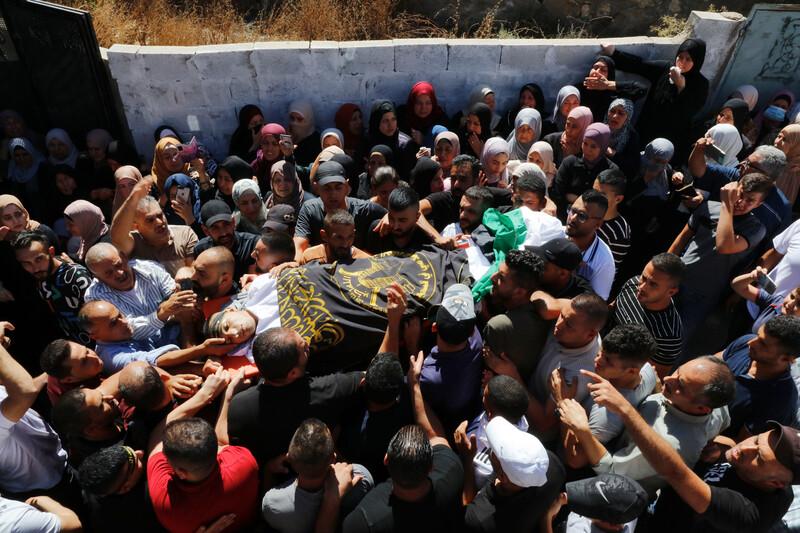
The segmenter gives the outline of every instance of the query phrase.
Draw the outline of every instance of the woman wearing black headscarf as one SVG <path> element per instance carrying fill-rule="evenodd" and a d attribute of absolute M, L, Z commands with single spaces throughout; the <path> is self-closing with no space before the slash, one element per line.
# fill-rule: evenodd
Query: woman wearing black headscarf
<path fill-rule="evenodd" d="M 473 105 L 469 110 L 465 124 L 458 131 L 459 140 L 462 154 L 470 155 L 480 159 L 485 142 L 494 135 L 490 128 L 491 120 L 491 110 L 488 105 L 479 102 Z"/>
<path fill-rule="evenodd" d="M 416 191 L 420 198 L 425 198 L 434 192 L 439 192 L 443 189 L 442 168 L 440 164 L 428 157 L 420 157 L 411 173 L 410 179 L 411 179 L 410 185 Z"/>
<path fill-rule="evenodd" d="M 496 129 L 499 135 L 504 138 L 508 137 L 515 127 L 515 122 L 517 114 L 524 108 L 533 108 L 539 111 L 542 120 L 544 121 L 549 115 L 545 108 L 545 99 L 541 88 L 536 83 L 529 83 L 520 88 L 518 105 L 503 116 L 499 122 Z"/>
<path fill-rule="evenodd" d="M 602 122 L 611 102 L 618 98 L 625 98 L 634 102 L 645 95 L 647 91 L 646 85 L 641 82 L 636 81 L 620 82 L 616 81 L 616 64 L 609 56 L 600 55 L 596 59 L 587 77 L 578 83 L 572 84 L 579 89 L 581 105 L 588 107 L 592 110 L 593 122 Z M 636 149 L 638 158 L 638 145 Z"/>
<path fill-rule="evenodd" d="M 684 41 L 677 50 L 676 58 L 673 62 L 662 60 L 645 60 L 637 56 L 616 50 L 613 44 L 601 44 L 601 53 L 609 56 L 615 61 L 617 69 L 641 75 L 651 83 L 651 87 L 638 122 L 641 143 L 645 144 L 658 137 L 668 138 L 675 146 L 677 151 L 672 161 L 678 164 L 684 163 L 688 155 L 685 141 L 691 137 L 691 119 L 704 105 L 708 96 L 709 82 L 700 72 L 705 58 L 706 44 L 701 38 L 691 38 Z"/>
<path fill-rule="evenodd" d="M 414 166 L 416 159 L 416 151 L 409 147 L 410 137 L 399 130 L 396 107 L 390 100 L 380 99 L 374 102 L 370 113 L 367 137 L 361 141 L 355 158 L 356 166 L 365 165 L 373 147 L 377 145 L 387 145 L 394 153 L 395 167 L 402 179 L 406 178 L 410 169 Z"/>
<path fill-rule="evenodd" d="M 260 132 L 265 123 L 263 113 L 257 105 L 248 104 L 241 109 L 238 115 L 238 125 L 231 137 L 229 148 L 229 155 L 235 155 L 245 161 L 253 161 L 260 147 Z"/>
<path fill-rule="evenodd" d="M 222 200 L 230 207 L 233 212 L 237 207 L 232 197 L 233 186 L 236 182 L 242 179 L 253 179 L 253 172 L 252 167 L 238 156 L 232 155 L 223 160 L 217 167 L 215 175 L 215 191 L 213 199 Z M 213 198 L 207 199 L 202 198 L 202 192 L 201 197 L 204 203 Z"/>

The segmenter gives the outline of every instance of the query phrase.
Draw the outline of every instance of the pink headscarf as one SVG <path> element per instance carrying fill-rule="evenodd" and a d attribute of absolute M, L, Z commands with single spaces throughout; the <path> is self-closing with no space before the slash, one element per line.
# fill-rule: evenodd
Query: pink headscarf
<path fill-rule="evenodd" d="M 561 144 L 562 154 L 564 158 L 570 155 L 574 155 L 581 152 L 581 146 L 584 134 L 588 126 L 592 123 L 593 117 L 591 109 L 584 106 L 578 106 L 569 113 L 567 119 L 572 118 L 576 120 L 580 127 L 580 132 L 576 139 L 571 141 L 567 139 L 566 132 L 562 133 L 561 138 Z"/>
<path fill-rule="evenodd" d="M 76 200 L 67 206 L 64 211 L 64 215 L 68 217 L 79 227 L 81 234 L 81 240 L 80 247 L 78 251 L 78 259 L 83 260 L 88 249 L 110 230 L 105 222 L 102 211 L 92 203 L 85 200 Z"/>
<path fill-rule="evenodd" d="M 584 159 L 588 168 L 592 168 L 600 162 L 606 155 L 607 150 L 609 146 L 611 132 L 609 127 L 603 123 L 593 123 L 587 127 L 583 135 L 583 139 L 590 139 L 597 143 L 597 144 L 600 149 L 599 156 L 592 160 L 590 160 L 584 157 Z"/>
<path fill-rule="evenodd" d="M 265 174 L 270 169 L 273 163 L 283 158 L 282 153 L 279 151 L 279 157 L 274 160 L 269 161 L 264 158 L 263 151 L 259 149 L 255 160 L 251 163 L 254 173 L 260 176 L 262 175 L 262 170 Z M 261 135 L 262 139 L 266 136 L 273 136 L 278 141 L 280 141 L 280 135 L 285 135 L 286 131 L 282 126 L 276 123 L 265 124 L 261 129 Z"/>

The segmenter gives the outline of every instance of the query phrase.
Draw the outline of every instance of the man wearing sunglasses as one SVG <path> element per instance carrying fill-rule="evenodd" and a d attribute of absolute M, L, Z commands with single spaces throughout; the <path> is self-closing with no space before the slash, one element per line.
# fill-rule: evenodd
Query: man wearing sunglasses
<path fill-rule="evenodd" d="M 774 182 L 784 171 L 786 164 L 786 157 L 782 151 L 772 146 L 760 146 L 735 168 L 721 166 L 705 162 L 705 146 L 714 143 L 713 139 L 703 137 L 697 141 L 688 161 L 689 169 L 695 177 L 694 186 L 710 193 L 707 200 L 720 202 L 720 189 L 727 183 L 740 180 L 744 175 L 756 173 L 764 174 Z M 765 198 L 762 205 L 754 209 L 753 213 L 765 227 L 767 239 L 771 239 L 786 228 L 792 221 L 791 206 L 785 196 L 776 186 Z"/>
<path fill-rule="evenodd" d="M 612 253 L 608 245 L 596 235 L 597 230 L 602 226 L 604 217 L 608 208 L 608 200 L 604 194 L 593 189 L 588 189 L 571 206 L 568 213 L 565 230 L 567 237 L 578 246 L 582 253 L 582 263 L 576 273 L 590 282 L 596 293 L 604 299 L 608 301 L 615 275 L 615 265 Z"/>

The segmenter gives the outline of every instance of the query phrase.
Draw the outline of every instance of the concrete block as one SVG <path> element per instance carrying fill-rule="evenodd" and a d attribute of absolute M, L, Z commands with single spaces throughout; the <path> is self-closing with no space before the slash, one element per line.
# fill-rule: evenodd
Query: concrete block
<path fill-rule="evenodd" d="M 482 40 L 472 39 L 456 40 L 447 40 L 448 57 L 447 66 L 448 71 L 474 70 L 476 65 L 481 65 L 480 71 L 487 74 L 495 72 L 500 64 L 501 48 L 500 41 L 496 40 Z"/>
<path fill-rule="evenodd" d="M 198 70 L 189 63 L 195 53 L 195 47 L 178 47 L 154 46 L 152 47 L 140 47 L 138 54 L 144 62 L 144 69 L 148 77 L 155 80 L 167 80 L 175 82 L 193 78 Z"/>
<path fill-rule="evenodd" d="M 447 68 L 447 48 L 445 39 L 393 39 L 395 55 L 394 68 L 396 72 L 411 74 L 418 79 L 414 82 L 428 79 L 432 79 L 439 73 Z"/>
<path fill-rule="evenodd" d="M 545 56 L 549 46 L 533 40 L 524 40 L 522 43 L 515 40 L 509 40 L 509 42 L 501 45 L 500 63 L 498 67 L 499 71 L 512 70 L 516 70 L 540 72 L 544 65 Z"/>
<path fill-rule="evenodd" d="M 258 78 L 292 75 L 303 71 L 310 58 L 309 42 L 260 42 L 254 44 L 254 49 L 249 58 Z"/>
<path fill-rule="evenodd" d="M 393 41 L 381 41 L 345 42 L 339 43 L 339 53 L 343 61 L 341 75 L 360 75 L 377 71 L 381 72 L 394 71 L 395 54 Z"/>
<path fill-rule="evenodd" d="M 218 76 L 219 71 L 226 71 L 226 79 L 256 75 L 249 58 L 253 50 L 253 43 L 240 43 L 242 44 L 199 46 L 196 53 L 189 59 L 189 63 L 196 68 L 202 79 L 212 79 Z"/>

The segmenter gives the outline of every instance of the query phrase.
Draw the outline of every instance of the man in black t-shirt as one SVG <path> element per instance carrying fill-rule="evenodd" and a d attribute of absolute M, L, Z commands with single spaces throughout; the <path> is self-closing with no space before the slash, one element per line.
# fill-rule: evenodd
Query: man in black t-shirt
<path fill-rule="evenodd" d="M 693 472 L 683 461 L 677 451 L 652 428 L 629 402 L 607 380 L 595 379 L 596 383 L 589 385 L 595 402 L 620 416 L 633 440 L 652 467 L 671 486 L 663 489 L 655 508 L 655 516 L 651 525 L 656 531 L 673 532 L 730 532 L 735 533 L 765 531 L 782 517 L 791 504 L 793 497 L 791 485 L 800 484 L 800 434 L 797 430 L 771 422 L 769 431 L 749 437 L 725 452 L 719 462 L 698 473 Z"/>
<path fill-rule="evenodd" d="M 202 228 L 206 236 L 195 245 L 193 253 L 196 260 L 203 251 L 216 246 L 226 247 L 234 255 L 235 263 L 233 278 L 238 282 L 245 273 L 255 273 L 255 261 L 252 255 L 259 237 L 251 233 L 241 232 L 236 232 L 234 220 L 230 207 L 223 200 L 212 200 L 203 205 L 201 210 Z"/>
<path fill-rule="evenodd" d="M 390 193 L 388 203 L 388 221 L 390 228 L 390 233 L 382 236 L 375 229 L 380 221 L 373 222 L 366 239 L 366 249 L 371 255 L 390 251 L 406 251 L 411 252 L 420 250 L 424 245 L 433 243 L 432 239 L 417 225 L 420 215 L 420 202 L 418 194 L 411 187 L 398 187 Z"/>

